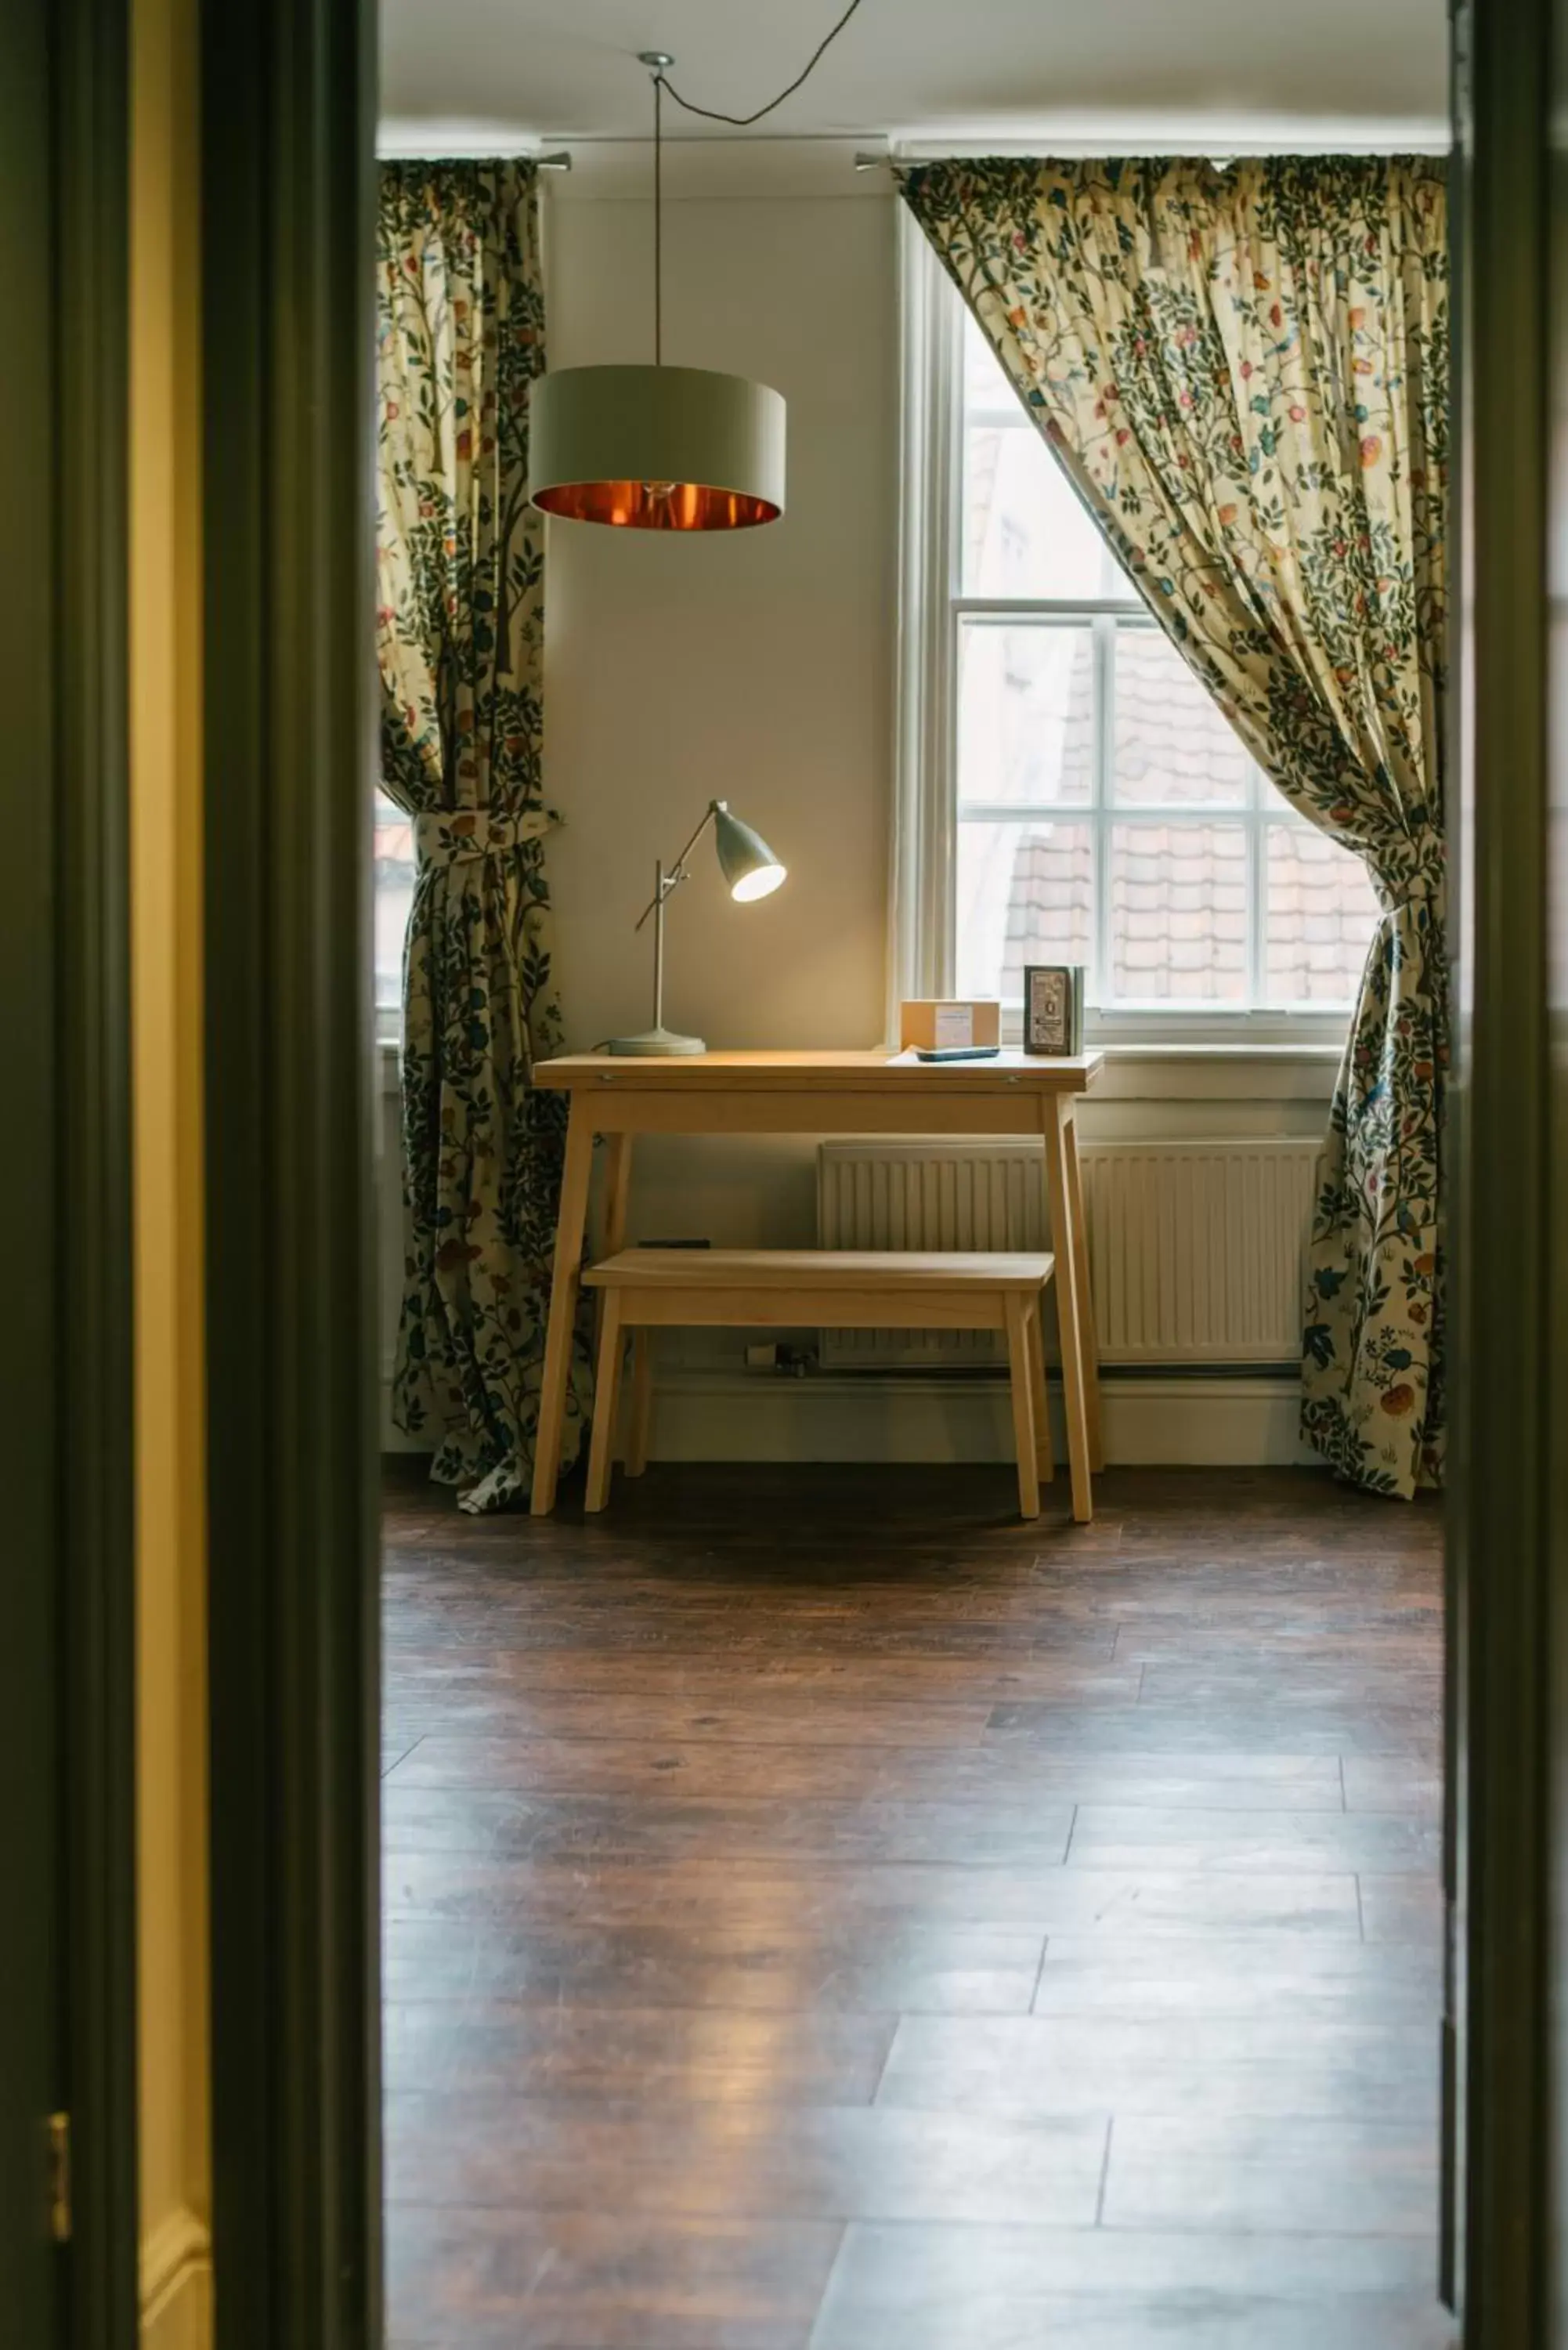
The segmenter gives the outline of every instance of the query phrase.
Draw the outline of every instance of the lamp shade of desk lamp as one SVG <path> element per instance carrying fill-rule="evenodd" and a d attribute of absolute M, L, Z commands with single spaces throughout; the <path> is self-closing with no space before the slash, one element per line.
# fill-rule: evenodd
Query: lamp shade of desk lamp
<path fill-rule="evenodd" d="M 786 868 L 761 836 L 750 826 L 733 815 L 723 801 L 712 800 L 669 873 L 656 861 L 655 892 L 635 926 L 639 931 L 651 915 L 654 926 L 654 972 L 653 1024 L 648 1031 L 610 1040 L 607 1048 L 612 1054 L 627 1055 L 701 1055 L 707 1048 L 702 1039 L 666 1029 L 663 1020 L 664 931 L 665 906 L 672 891 L 690 876 L 686 860 L 711 823 L 714 829 L 718 862 L 733 899 L 745 904 L 772 894 L 786 879 Z"/>
<path fill-rule="evenodd" d="M 750 902 L 771 894 L 786 879 L 786 869 L 754 829 L 731 813 L 724 802 L 714 803 L 715 844 L 720 865 L 733 899 L 739 902 Z"/>

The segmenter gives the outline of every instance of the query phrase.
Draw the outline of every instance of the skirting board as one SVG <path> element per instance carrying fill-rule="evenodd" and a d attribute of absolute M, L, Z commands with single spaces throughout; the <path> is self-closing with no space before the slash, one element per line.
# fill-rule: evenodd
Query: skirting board
<path fill-rule="evenodd" d="M 655 1460 L 732 1461 L 1000 1461 L 1012 1459 L 1008 1389 L 1002 1380 L 857 1374 L 799 1378 L 736 1371 L 670 1367 L 657 1378 L 650 1453 Z M 1315 1458 L 1299 1439 L 1300 1391 L 1293 1378 L 1141 1376 L 1106 1379 L 1102 1390 L 1106 1452 L 1108 1462 L 1146 1465 L 1297 1465 Z M 388 1451 L 428 1451 L 394 1431 L 384 1402 L 382 1440 Z M 1053 1430 L 1058 1461 L 1065 1458 L 1059 1391 L 1053 1395 Z"/>
<path fill-rule="evenodd" d="M 681 1461 L 983 1461 L 1012 1459 L 1009 1392 L 1003 1380 L 862 1375 L 801 1378 L 672 1368 L 656 1382 L 651 1457 Z M 1102 1391 L 1106 1461 L 1127 1464 L 1282 1465 L 1310 1460 L 1298 1437 L 1299 1388 L 1291 1378 L 1135 1378 L 1104 1381 Z M 1059 1391 L 1053 1396 L 1053 1431 L 1058 1461 L 1065 1459 Z"/>

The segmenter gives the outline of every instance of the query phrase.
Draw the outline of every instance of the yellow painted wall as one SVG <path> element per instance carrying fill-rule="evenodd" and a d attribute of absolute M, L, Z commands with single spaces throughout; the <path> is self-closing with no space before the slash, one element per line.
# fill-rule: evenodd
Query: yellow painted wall
<path fill-rule="evenodd" d="M 207 1946 L 204 1428 L 201 1140 L 200 449 L 196 22 L 192 0 L 135 0 L 133 17 L 131 271 L 131 864 L 137 1284 L 138 1757 L 142 2340 L 151 2350 L 201 2350 L 212 2340 L 206 1958 Z"/>

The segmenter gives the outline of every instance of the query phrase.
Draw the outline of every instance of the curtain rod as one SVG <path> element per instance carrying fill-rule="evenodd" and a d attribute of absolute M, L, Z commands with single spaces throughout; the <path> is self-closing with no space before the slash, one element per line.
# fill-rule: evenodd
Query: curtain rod
<path fill-rule="evenodd" d="M 1046 143 L 1028 155 L 1004 147 L 991 155 L 981 146 L 974 151 L 974 159 L 1007 161 L 1138 160 L 1154 156 L 1174 160 L 1203 160 L 1222 168 L 1240 159 L 1259 160 L 1289 156 L 1362 155 L 1371 157 L 1399 153 L 1417 153 L 1440 157 L 1451 152 L 1450 145 L 1424 140 L 1408 140 L 1394 148 L 1384 142 L 1363 146 L 1345 141 L 1305 147 L 1282 142 L 1210 149 L 1176 141 L 1156 140 L 1131 148 L 1123 141 L 1097 143 L 1075 140 Z M 931 162 L 971 160 L 955 153 L 873 153 L 861 151 L 853 158 L 853 170 L 858 173 Z"/>
<path fill-rule="evenodd" d="M 504 144 L 464 143 L 461 148 L 443 147 L 438 140 L 427 147 L 417 147 L 397 140 L 377 150 L 377 161 L 486 161 L 497 158 L 534 162 L 539 172 L 569 172 L 573 170 L 573 155 L 568 150 L 536 156 L 524 150 L 509 149 Z"/>
<path fill-rule="evenodd" d="M 1155 155 L 1210 161 L 1221 167 L 1241 156 L 1416 153 L 1449 153 L 1449 147 L 1423 140 L 1407 140 L 1395 149 L 1384 142 L 1362 147 L 1346 140 L 1304 148 L 1282 142 L 1256 146 L 1237 144 L 1221 150 L 1210 150 L 1178 141 L 1158 140 L 1131 148 L 1119 140 L 1115 142 L 1049 141 L 1027 156 L 1003 149 L 996 151 L 1001 160 L 1034 160 L 1034 154 L 1055 160 L 1110 158 Z M 478 160 L 507 150 L 477 143 L 442 154 L 439 147 L 419 151 L 399 140 L 378 151 L 379 160 Z M 922 162 L 960 160 L 953 155 L 859 151 L 855 152 L 852 167 L 856 174 Z M 573 151 L 560 150 L 546 155 L 533 156 L 519 151 L 518 160 L 533 161 L 539 172 L 569 172 L 574 169 Z M 695 147 L 726 142 L 691 140 L 680 143 Z M 631 144 L 639 142 L 599 141 L 595 144 Z"/>

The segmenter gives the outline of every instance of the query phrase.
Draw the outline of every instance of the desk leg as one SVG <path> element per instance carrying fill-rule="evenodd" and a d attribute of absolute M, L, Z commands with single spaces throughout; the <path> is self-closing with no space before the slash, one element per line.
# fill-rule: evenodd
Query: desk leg
<path fill-rule="evenodd" d="M 606 1138 L 607 1159 L 601 1255 L 607 1257 L 618 1253 L 626 1243 L 634 1137 L 628 1132 L 613 1132 Z"/>
<path fill-rule="evenodd" d="M 1078 1274 L 1079 1257 L 1068 1171 L 1068 1137 L 1071 1132 L 1071 1105 L 1047 1098 L 1043 1118 L 1046 1180 L 1057 1300 L 1073 1516 L 1079 1523 L 1089 1523 L 1093 1516 L 1090 1442 L 1085 1396 L 1085 1355 Z"/>
<path fill-rule="evenodd" d="M 561 1186 L 545 1350 L 536 1434 L 531 1507 L 533 1514 L 549 1514 L 555 1504 L 592 1166 L 593 1128 L 588 1104 L 575 1092 L 572 1097 Z"/>
<path fill-rule="evenodd" d="M 633 1136 L 626 1132 L 613 1132 L 606 1138 L 606 1164 L 601 1237 L 596 1255 L 605 1259 L 620 1252 L 626 1242 L 632 1155 Z M 595 1296 L 595 1348 L 603 1328 L 606 1292 L 599 1288 Z"/>
<path fill-rule="evenodd" d="M 1100 1382 L 1097 1357 L 1097 1339 L 1091 1290 L 1086 1223 L 1084 1212 L 1075 1101 L 1069 1097 L 1064 1099 L 1064 1137 L 1065 1166 L 1075 1241 L 1076 1284 L 1082 1340 L 1083 1370 L 1091 1466 L 1096 1472 L 1104 1468 Z"/>

